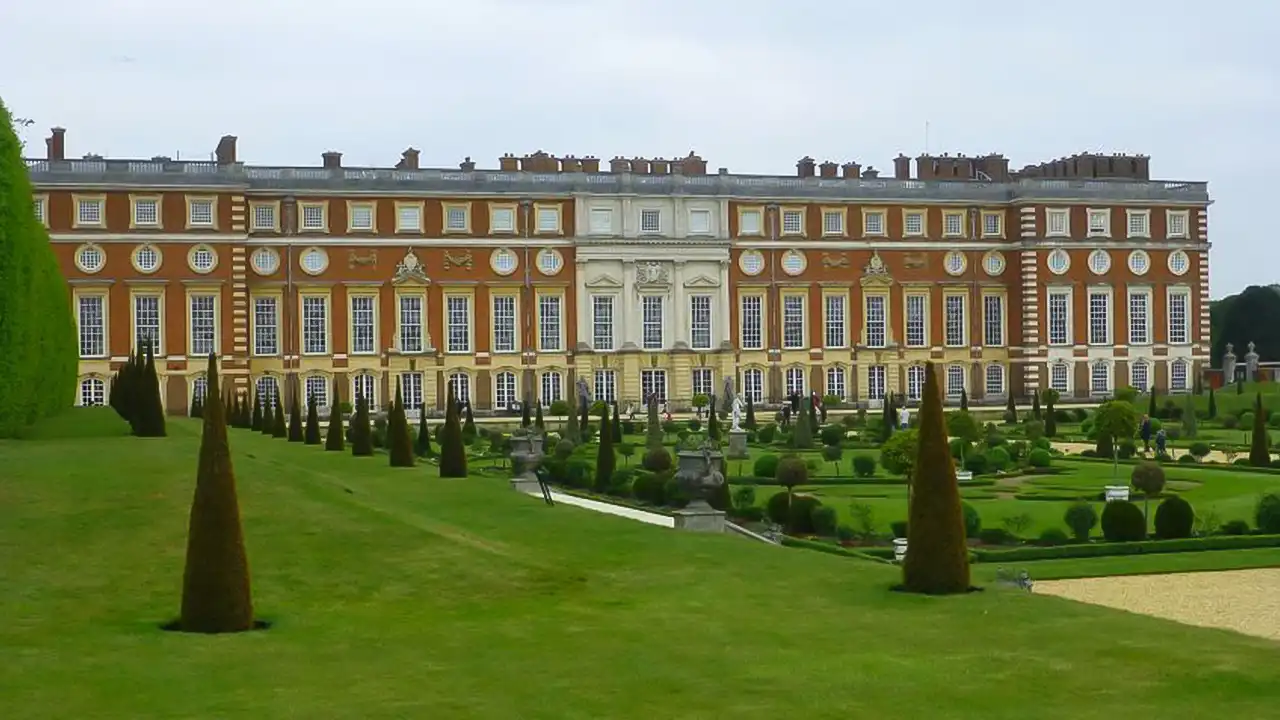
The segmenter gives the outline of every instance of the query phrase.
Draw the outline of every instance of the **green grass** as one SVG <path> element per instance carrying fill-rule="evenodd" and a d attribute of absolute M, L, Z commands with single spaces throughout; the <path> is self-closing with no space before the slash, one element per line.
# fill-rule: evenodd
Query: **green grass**
<path fill-rule="evenodd" d="M 562 505 L 552 508 L 512 492 L 500 476 L 441 481 L 427 468 L 391 470 L 384 456 L 362 459 L 235 430 L 232 437 L 258 614 L 276 624 L 269 631 L 219 637 L 185 636 L 155 629 L 176 615 L 199 426 L 172 420 L 169 438 L 148 440 L 98 435 L 122 433 L 107 412 L 88 410 L 49 426 L 38 441 L 0 442 L 0 643 L 0 694 L 5 718 L 89 717 L 548 718 L 811 718 L 892 717 L 964 718 L 1266 717 L 1280 700 L 1280 652 L 1273 642 L 997 588 L 963 597 L 931 598 L 893 594 L 897 568 L 819 553 L 778 548 L 733 537 L 684 534 Z"/>
<path fill-rule="evenodd" d="M 1218 571 L 1275 567 L 1280 566 L 1280 548 L 1261 548 L 1255 549 L 1108 557 L 1085 559 L 1047 560 L 1005 564 L 1008 569 L 1027 570 L 1034 580 L 1043 580 L 1202 571 Z M 1001 564 L 974 564 L 973 571 L 974 577 L 987 582 L 993 581 Z"/>

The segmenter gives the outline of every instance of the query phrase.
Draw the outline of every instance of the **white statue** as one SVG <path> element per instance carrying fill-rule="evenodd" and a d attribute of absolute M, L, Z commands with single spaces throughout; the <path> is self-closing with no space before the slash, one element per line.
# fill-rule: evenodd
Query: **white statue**
<path fill-rule="evenodd" d="M 743 403 L 740 396 L 735 396 L 733 400 L 731 412 L 732 412 L 732 422 L 731 431 L 741 431 L 740 422 L 743 410 Z"/>

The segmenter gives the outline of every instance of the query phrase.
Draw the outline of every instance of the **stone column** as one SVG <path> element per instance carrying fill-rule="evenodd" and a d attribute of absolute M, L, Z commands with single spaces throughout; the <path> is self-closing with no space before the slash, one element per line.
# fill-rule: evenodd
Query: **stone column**
<path fill-rule="evenodd" d="M 672 287 L 669 297 L 669 301 L 672 305 L 671 314 L 671 330 L 667 344 L 668 349 L 680 346 L 689 346 L 689 341 L 686 317 L 684 279 L 685 261 L 678 259 L 673 262 Z"/>

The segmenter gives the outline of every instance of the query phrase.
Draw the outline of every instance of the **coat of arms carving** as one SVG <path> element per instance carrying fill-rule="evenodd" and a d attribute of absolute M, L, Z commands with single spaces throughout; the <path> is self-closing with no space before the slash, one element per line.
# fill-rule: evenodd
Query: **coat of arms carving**
<path fill-rule="evenodd" d="M 669 282 L 668 268 L 660 262 L 651 261 L 639 263 L 636 270 L 638 283 L 647 285 L 662 284 Z"/>
<path fill-rule="evenodd" d="M 393 281 L 398 283 L 411 279 L 426 283 L 429 279 L 426 273 L 425 267 L 421 262 L 412 248 L 410 248 L 404 257 L 397 265 Z"/>

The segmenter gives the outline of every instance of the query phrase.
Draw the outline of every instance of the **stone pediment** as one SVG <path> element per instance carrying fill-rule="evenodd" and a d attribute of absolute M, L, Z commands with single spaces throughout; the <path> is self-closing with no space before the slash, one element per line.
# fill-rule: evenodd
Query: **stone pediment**
<path fill-rule="evenodd" d="M 590 288 L 622 288 L 623 284 L 620 280 L 610 275 L 602 274 L 584 283 L 585 287 Z"/>
<path fill-rule="evenodd" d="M 872 257 L 864 268 L 863 275 L 859 281 L 862 286 L 891 286 L 894 282 L 883 259 L 879 256 L 878 252 L 873 251 Z"/>
<path fill-rule="evenodd" d="M 684 286 L 688 288 L 715 288 L 720 287 L 721 282 L 717 279 L 706 275 L 699 275 L 684 281 Z"/>

